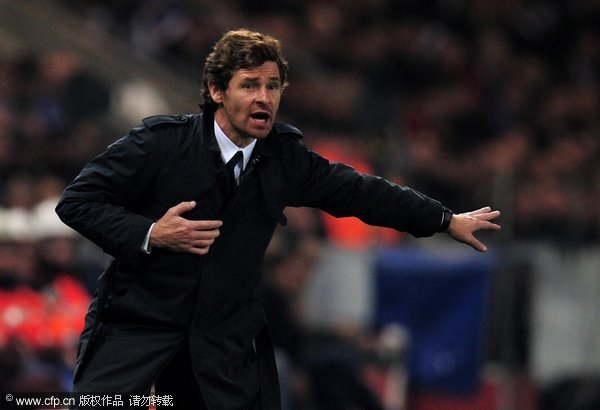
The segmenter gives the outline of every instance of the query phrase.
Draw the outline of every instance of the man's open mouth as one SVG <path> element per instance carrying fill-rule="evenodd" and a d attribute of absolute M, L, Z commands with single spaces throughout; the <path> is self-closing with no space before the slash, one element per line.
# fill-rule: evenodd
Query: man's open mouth
<path fill-rule="evenodd" d="M 271 117 L 269 113 L 265 112 L 258 112 L 250 114 L 250 117 L 254 120 L 262 122 L 266 122 L 270 120 Z"/>

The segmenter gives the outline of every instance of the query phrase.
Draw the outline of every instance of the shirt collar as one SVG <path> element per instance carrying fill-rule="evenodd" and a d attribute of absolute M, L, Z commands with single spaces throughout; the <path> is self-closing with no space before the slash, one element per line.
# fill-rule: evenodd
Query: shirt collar
<path fill-rule="evenodd" d="M 238 151 L 242 150 L 244 160 L 243 169 L 245 169 L 250 159 L 250 157 L 256 144 L 257 140 L 255 139 L 247 146 L 245 148 L 241 149 L 232 142 L 225 134 L 219 126 L 215 120 L 214 123 L 214 132 L 221 154 L 222 159 L 226 164 L 233 156 Z"/>

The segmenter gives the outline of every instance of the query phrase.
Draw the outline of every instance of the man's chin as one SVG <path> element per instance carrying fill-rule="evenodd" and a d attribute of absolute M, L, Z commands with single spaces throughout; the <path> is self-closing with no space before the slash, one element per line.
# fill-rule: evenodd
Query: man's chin
<path fill-rule="evenodd" d="M 253 130 L 252 131 L 250 134 L 251 137 L 257 139 L 262 139 L 267 137 L 270 133 L 272 129 L 272 127 L 268 127 L 270 128 L 266 128 L 258 130 L 257 129 Z"/>
<path fill-rule="evenodd" d="M 239 133 L 240 137 L 239 141 L 234 141 L 238 146 L 243 147 L 247 146 L 249 144 L 254 140 L 258 140 L 266 138 L 269 134 L 271 130 L 258 132 L 254 129 L 253 132 L 245 132 L 244 134 L 240 134 Z"/>

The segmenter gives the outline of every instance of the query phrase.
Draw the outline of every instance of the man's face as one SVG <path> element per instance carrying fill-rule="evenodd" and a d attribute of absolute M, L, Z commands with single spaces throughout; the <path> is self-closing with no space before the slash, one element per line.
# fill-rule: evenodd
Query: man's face
<path fill-rule="evenodd" d="M 271 132 L 280 103 L 282 88 L 278 65 L 272 61 L 268 61 L 258 67 L 236 70 L 225 91 L 219 89 L 210 82 L 209 87 L 212 99 L 220 106 L 215 115 L 216 121 L 225 134 L 239 147 L 245 147 L 254 139 L 264 138 Z"/>

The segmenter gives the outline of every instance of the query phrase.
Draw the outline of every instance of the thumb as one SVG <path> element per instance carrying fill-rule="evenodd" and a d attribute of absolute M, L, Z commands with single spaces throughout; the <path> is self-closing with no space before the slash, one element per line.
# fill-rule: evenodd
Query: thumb
<path fill-rule="evenodd" d="M 487 252 L 487 246 L 485 245 L 473 236 L 472 236 L 468 242 L 467 243 L 469 244 L 476 250 L 483 253 Z"/>
<path fill-rule="evenodd" d="M 171 208 L 170 208 L 169 212 L 174 215 L 178 216 L 193 209 L 196 205 L 196 201 L 185 201 L 187 202 L 182 202 Z"/>

